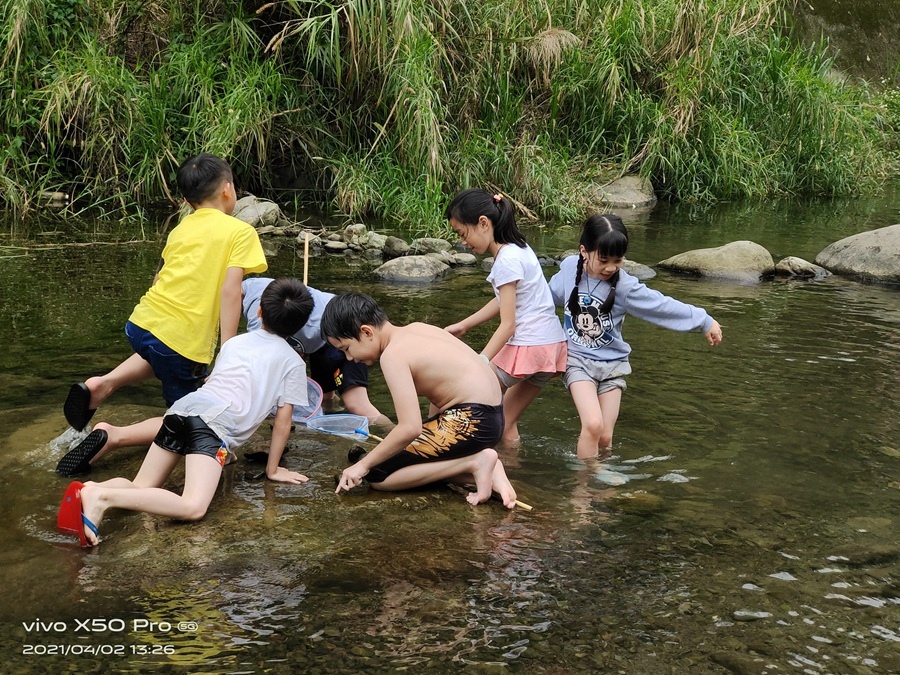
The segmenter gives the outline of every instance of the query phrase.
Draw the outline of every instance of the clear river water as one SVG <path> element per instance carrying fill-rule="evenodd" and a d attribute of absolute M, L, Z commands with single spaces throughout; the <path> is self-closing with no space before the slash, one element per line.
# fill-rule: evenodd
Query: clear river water
<path fill-rule="evenodd" d="M 192 525 L 134 513 L 109 513 L 100 546 L 88 552 L 55 531 L 55 514 L 67 482 L 53 472 L 65 444 L 62 402 L 71 383 L 108 369 L 130 353 L 121 327 L 155 271 L 162 240 L 162 220 L 142 226 L 45 220 L 8 224 L 0 237 L 0 463 L 5 515 L 0 523 L 0 566 L 5 589 L 0 607 L 0 672 L 94 672 L 289 673 L 407 672 L 544 673 L 900 673 L 900 288 L 835 277 L 817 281 L 775 279 L 748 286 L 660 273 L 647 285 L 707 309 L 724 327 L 724 343 L 712 350 L 698 334 L 679 334 L 628 318 L 624 333 L 635 351 L 611 457 L 597 463 L 576 460 L 577 415 L 560 381 L 553 381 L 524 415 L 521 447 L 500 453 L 520 497 L 535 509 L 508 512 L 495 502 L 474 509 L 445 486 L 395 494 L 335 495 L 333 478 L 345 465 L 350 441 L 300 428 L 293 434 L 285 465 L 312 478 L 303 486 L 278 486 L 255 478 L 260 468 L 242 459 L 228 467 L 206 519 Z M 766 247 L 776 259 L 793 254 L 810 260 L 832 240 L 899 222 L 900 184 L 870 198 L 723 204 L 706 210 L 663 205 L 648 215 L 630 214 L 630 258 L 648 265 L 685 250 L 750 239 Z M 362 289 L 379 299 L 395 322 L 425 321 L 446 326 L 479 308 L 491 295 L 482 267 L 460 268 L 424 287 L 374 282 L 371 261 L 321 255 L 310 260 L 310 284 L 324 290 Z M 163 411 L 158 385 L 150 383 L 117 392 L 96 417 L 123 424 Z M 577 244 L 577 226 L 526 229 L 537 253 L 557 255 Z M 292 243 L 269 247 L 271 274 L 302 276 L 302 247 Z M 92 472 L 95 480 L 135 473 L 145 451 L 138 448 L 113 455 Z M 372 369 L 371 397 L 382 410 L 393 412 L 378 367 Z M 465 336 L 478 349 L 493 329 L 487 325 Z M 265 448 L 264 433 L 248 449 Z"/>

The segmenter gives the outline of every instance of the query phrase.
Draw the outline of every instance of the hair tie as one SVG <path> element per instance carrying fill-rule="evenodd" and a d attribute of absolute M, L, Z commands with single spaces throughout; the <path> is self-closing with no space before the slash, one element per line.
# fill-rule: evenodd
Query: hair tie
<path fill-rule="evenodd" d="M 502 193 L 497 193 L 493 195 L 493 200 L 494 202 L 499 204 L 503 198 L 503 197 Z"/>

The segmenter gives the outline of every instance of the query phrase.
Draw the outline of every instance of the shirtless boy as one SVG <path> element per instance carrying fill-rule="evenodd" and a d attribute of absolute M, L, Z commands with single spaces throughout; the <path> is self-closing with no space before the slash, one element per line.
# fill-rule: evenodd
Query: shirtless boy
<path fill-rule="evenodd" d="M 342 473 L 336 493 L 353 488 L 365 477 L 374 489 L 391 491 L 404 490 L 439 481 L 474 482 L 477 490 L 466 498 L 473 505 L 487 501 L 495 491 L 508 509 L 515 506 L 516 494 L 493 447 L 499 440 L 503 430 L 502 394 L 497 379 L 487 362 L 464 343 L 440 328 L 422 323 L 397 326 L 391 323 L 384 312 L 371 297 L 358 293 L 347 293 L 335 296 L 327 305 L 321 322 L 323 335 L 350 360 L 372 365 L 378 360 L 392 397 L 398 423 L 374 449 Z M 418 396 L 429 399 L 431 417 L 423 423 Z"/>

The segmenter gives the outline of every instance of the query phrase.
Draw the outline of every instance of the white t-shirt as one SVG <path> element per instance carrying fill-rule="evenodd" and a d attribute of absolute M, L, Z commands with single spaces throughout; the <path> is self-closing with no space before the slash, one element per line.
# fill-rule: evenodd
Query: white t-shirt
<path fill-rule="evenodd" d="M 287 404 L 307 405 L 307 381 L 304 362 L 284 339 L 265 330 L 258 330 L 236 336 L 225 342 L 217 358 L 212 373 L 200 389 L 181 398 L 172 405 L 167 414 L 200 417 L 232 451 L 245 442 L 274 408 Z"/>
<path fill-rule="evenodd" d="M 522 248 L 514 243 L 504 244 L 499 250 L 487 279 L 492 286 L 499 302 L 499 287 L 512 282 L 516 282 L 516 330 L 507 344 L 521 346 L 530 346 L 550 344 L 565 341 L 566 337 L 556 313 L 555 305 L 548 284 L 536 255 L 528 245 Z"/>

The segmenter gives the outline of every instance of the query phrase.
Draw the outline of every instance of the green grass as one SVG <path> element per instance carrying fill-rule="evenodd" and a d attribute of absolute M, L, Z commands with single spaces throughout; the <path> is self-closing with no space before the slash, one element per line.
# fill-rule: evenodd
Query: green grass
<path fill-rule="evenodd" d="M 790 41 L 780 3 L 775 0 L 579 0 L 560 2 L 417 0 L 290 1 L 256 4 L 158 0 L 137 4 L 100 0 L 0 0 L 0 203 L 17 212 L 29 212 L 45 189 L 75 193 L 74 211 L 101 204 L 110 213 L 177 197 L 171 193 L 174 167 L 186 157 L 204 151 L 220 154 L 234 165 L 239 187 L 278 198 L 285 173 L 303 176 L 309 204 L 355 218 L 373 215 L 423 233 L 442 229 L 443 206 L 455 190 L 474 185 L 495 185 L 543 219 L 577 220 L 589 207 L 592 187 L 624 173 L 639 172 L 666 198 L 700 203 L 786 194 L 847 195 L 869 188 L 897 161 L 900 133 L 900 97 L 838 78 L 826 44 L 799 47 Z"/>

